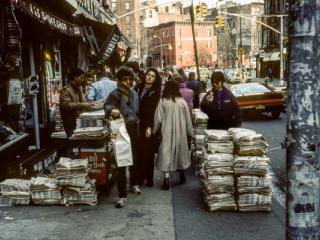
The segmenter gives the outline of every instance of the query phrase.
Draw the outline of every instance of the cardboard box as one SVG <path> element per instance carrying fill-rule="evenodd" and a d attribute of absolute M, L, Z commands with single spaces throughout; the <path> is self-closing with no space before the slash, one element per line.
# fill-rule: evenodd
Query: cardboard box
<path fill-rule="evenodd" d="M 108 175 L 107 166 L 106 151 L 106 147 L 101 147 L 103 148 L 81 148 L 81 152 L 79 154 L 79 158 L 84 159 L 88 159 L 90 169 L 89 172 L 89 177 L 93 179 L 96 179 L 96 185 L 105 185 L 107 182 Z M 74 150 L 77 154 L 78 153 L 78 149 Z"/>

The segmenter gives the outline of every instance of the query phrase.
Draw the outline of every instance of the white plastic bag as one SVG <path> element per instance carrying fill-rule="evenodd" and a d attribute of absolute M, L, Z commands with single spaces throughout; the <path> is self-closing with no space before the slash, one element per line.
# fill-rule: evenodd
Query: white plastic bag
<path fill-rule="evenodd" d="M 130 138 L 127 131 L 125 126 L 124 121 L 119 121 L 119 119 L 118 118 L 117 122 L 112 123 L 114 121 L 111 121 L 111 127 L 112 131 L 117 134 L 116 138 L 112 140 L 115 159 L 117 163 L 117 166 L 120 167 L 131 166 L 133 163 L 132 152 Z"/>

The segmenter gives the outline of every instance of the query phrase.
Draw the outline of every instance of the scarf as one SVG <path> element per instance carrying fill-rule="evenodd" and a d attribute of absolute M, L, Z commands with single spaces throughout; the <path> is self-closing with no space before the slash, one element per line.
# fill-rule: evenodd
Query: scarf
<path fill-rule="evenodd" d="M 129 102 L 130 96 L 130 88 L 129 88 L 122 83 L 118 81 L 117 83 L 117 87 L 119 91 L 120 91 L 124 98 L 127 103 Z"/>

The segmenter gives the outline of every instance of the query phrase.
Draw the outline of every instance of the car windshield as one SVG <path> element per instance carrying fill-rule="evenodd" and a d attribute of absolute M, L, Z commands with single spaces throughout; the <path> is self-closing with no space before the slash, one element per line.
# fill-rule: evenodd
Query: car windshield
<path fill-rule="evenodd" d="M 245 84 L 243 85 L 235 86 L 232 88 L 232 92 L 236 95 L 252 94 L 263 93 L 271 92 L 271 90 L 260 84 Z"/>

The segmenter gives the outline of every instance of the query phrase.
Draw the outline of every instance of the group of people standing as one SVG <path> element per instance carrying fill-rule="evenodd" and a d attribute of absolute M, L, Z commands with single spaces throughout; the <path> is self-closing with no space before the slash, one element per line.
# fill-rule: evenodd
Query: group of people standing
<path fill-rule="evenodd" d="M 162 80 L 157 69 L 149 68 L 144 72 L 136 68 L 137 64 L 131 62 L 118 68 L 116 72 L 116 82 L 94 83 L 90 86 L 87 97 L 89 101 L 97 101 L 96 94 L 105 100 L 104 108 L 107 119 L 123 117 L 127 131 L 130 137 L 133 161 L 133 165 L 129 167 L 131 191 L 135 194 L 141 194 L 140 186 L 145 185 L 151 188 L 154 184 L 153 179 L 155 154 L 157 153 L 156 165 L 159 171 L 164 173 L 162 189 L 166 190 L 170 188 L 169 172 L 178 171 L 181 184 L 186 181 L 184 170 L 190 166 L 190 140 L 193 135 L 193 128 L 191 118 L 192 109 L 199 106 L 199 84 L 194 74 L 187 80 L 182 70 L 176 75 L 169 73 L 167 78 Z M 231 92 L 223 87 L 221 79 L 217 76 L 212 75 L 218 79 L 213 81 L 221 87 L 218 95 L 214 89 L 208 92 L 201 104 L 201 108 L 209 115 L 213 127 L 225 127 L 236 123 L 240 119 L 240 115 L 237 102 Z M 75 128 L 75 120 L 80 111 L 89 111 L 91 105 L 84 100 L 78 83 L 83 75 L 79 69 L 70 75 L 70 84 L 64 88 L 60 96 L 60 106 L 64 127 L 68 137 L 72 135 Z M 127 186 L 126 167 L 118 167 L 116 179 L 119 197 L 115 204 L 118 209 L 126 206 Z M 226 122 L 222 114 L 218 112 L 222 110 L 228 118 L 225 125 L 217 125 L 212 123 L 219 121 Z M 74 122 L 74 124 L 65 124 L 65 122 Z"/>

